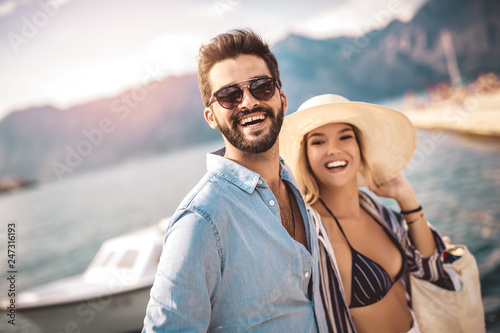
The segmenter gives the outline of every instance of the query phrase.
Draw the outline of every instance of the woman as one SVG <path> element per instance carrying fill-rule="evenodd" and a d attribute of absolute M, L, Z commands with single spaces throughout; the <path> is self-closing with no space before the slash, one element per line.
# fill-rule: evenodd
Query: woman
<path fill-rule="evenodd" d="M 438 233 L 428 225 L 411 186 L 405 177 L 400 174 L 412 158 L 416 148 L 416 132 L 410 121 L 399 112 L 376 105 L 350 101 L 338 95 L 320 95 L 307 101 L 293 114 L 285 118 L 280 140 L 280 149 L 286 162 L 291 168 L 308 204 L 320 238 L 320 262 L 322 294 L 331 332 L 419 332 L 418 327 L 411 309 L 410 272 L 418 277 L 432 281 L 446 282 L 448 276 L 443 270 L 440 254 L 445 247 Z M 401 210 L 400 214 L 395 212 L 359 190 L 359 186 L 366 186 L 379 196 L 395 199 Z"/>

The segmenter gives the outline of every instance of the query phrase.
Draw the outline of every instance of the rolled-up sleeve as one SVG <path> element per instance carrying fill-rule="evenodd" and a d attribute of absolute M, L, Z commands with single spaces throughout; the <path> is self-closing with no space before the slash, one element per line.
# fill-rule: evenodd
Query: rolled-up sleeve
<path fill-rule="evenodd" d="M 154 283 L 152 288 L 144 322 L 143 333 L 180 331 L 185 332 L 207 332 L 210 323 L 211 311 L 211 305 L 216 295 L 221 278 L 221 258 L 217 245 L 218 241 L 216 233 L 211 223 L 197 213 L 186 211 L 177 219 L 170 224 L 165 237 L 164 245 Z"/>

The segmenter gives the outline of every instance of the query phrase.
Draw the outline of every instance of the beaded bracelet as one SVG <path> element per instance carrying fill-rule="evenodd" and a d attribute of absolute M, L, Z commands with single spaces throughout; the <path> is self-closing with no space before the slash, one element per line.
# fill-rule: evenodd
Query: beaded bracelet
<path fill-rule="evenodd" d="M 423 211 L 419 216 L 419 217 L 411 221 L 407 221 L 406 224 L 409 225 L 410 225 L 419 220 L 424 216 Z"/>
<path fill-rule="evenodd" d="M 419 207 L 413 210 L 405 211 L 401 211 L 400 214 L 405 215 L 407 215 L 413 213 L 418 212 L 422 210 L 422 206 L 420 204 Z"/>

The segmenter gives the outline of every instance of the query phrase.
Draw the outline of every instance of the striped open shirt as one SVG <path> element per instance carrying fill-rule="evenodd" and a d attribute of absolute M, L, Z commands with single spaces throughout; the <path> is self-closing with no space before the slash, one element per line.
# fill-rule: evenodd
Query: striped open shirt
<path fill-rule="evenodd" d="M 360 205 L 365 209 L 385 227 L 395 237 L 399 244 L 406 244 L 404 250 L 408 268 L 401 277 L 406 293 L 406 298 L 411 311 L 411 294 L 410 273 L 419 278 L 431 281 L 437 281 L 447 277 L 442 265 L 441 252 L 446 248 L 441 237 L 437 231 L 431 227 L 437 248 L 434 254 L 425 259 L 411 241 L 405 222 L 402 216 L 360 191 Z M 338 271 L 335 255 L 328 236 L 326 228 L 318 212 L 309 206 L 308 208 L 318 234 L 320 255 L 319 259 L 320 277 L 320 288 L 328 324 L 329 332 L 356 332 L 346 301 L 342 284 Z"/>

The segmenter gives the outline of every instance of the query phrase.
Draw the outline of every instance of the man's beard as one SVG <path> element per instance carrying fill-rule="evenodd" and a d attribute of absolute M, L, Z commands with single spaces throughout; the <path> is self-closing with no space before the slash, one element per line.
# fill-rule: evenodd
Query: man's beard
<path fill-rule="evenodd" d="M 229 143 L 239 150 L 247 153 L 256 154 L 262 153 L 268 151 L 275 144 L 282 126 L 284 116 L 283 111 L 283 104 L 279 109 L 276 117 L 270 108 L 258 107 L 250 111 L 241 111 L 232 116 L 230 120 L 231 124 L 230 126 L 220 123 L 215 116 L 215 120 L 222 135 L 226 138 Z M 253 134 L 260 137 L 256 140 L 248 140 L 240 129 L 238 124 L 240 118 L 255 112 L 264 112 L 269 120 L 271 121 L 271 126 L 267 135 L 261 136 L 263 130 L 257 131 Z"/>

